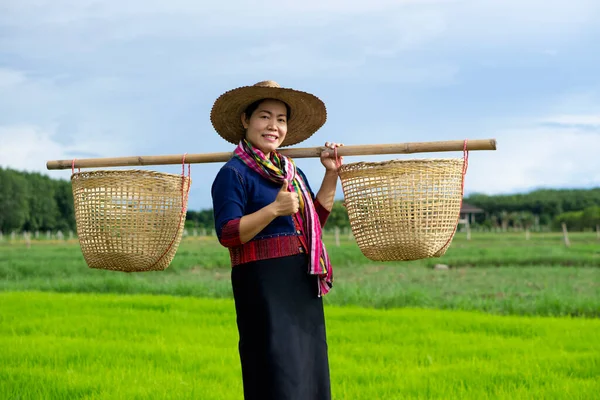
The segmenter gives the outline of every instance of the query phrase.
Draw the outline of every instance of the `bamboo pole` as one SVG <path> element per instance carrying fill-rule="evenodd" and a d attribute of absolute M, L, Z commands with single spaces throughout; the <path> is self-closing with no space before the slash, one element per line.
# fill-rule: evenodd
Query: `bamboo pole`
<path fill-rule="evenodd" d="M 464 143 L 462 139 L 452 141 L 422 142 L 388 144 L 364 145 L 349 145 L 338 148 L 338 156 L 353 156 L 420 153 L 425 152 L 438 152 L 463 151 Z M 183 154 L 178 155 L 139 156 L 108 158 L 98 158 L 59 160 L 52 160 L 47 162 L 47 170 L 77 168 L 87 168 L 106 167 L 159 165 L 182 164 Z M 184 162 L 192 164 L 199 163 L 226 162 L 232 157 L 232 152 L 221 152 L 219 153 L 187 154 Z M 284 148 L 279 150 L 280 153 L 292 158 L 303 158 L 320 157 L 321 151 L 328 149 L 323 146 L 308 148 Z M 486 150 L 496 150 L 496 139 L 483 139 L 481 140 L 469 140 L 467 144 L 467 150 L 471 151 Z"/>

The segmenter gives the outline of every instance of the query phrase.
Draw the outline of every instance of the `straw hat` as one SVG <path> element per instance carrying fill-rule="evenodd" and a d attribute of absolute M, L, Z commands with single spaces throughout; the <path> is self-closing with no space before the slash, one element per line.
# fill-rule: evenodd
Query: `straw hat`
<path fill-rule="evenodd" d="M 290 118 L 288 122 L 288 130 L 285 138 L 281 145 L 282 147 L 296 144 L 305 140 L 317 131 L 326 121 L 326 108 L 323 102 L 312 94 L 288 88 L 282 88 L 278 83 L 269 80 L 256 83 L 252 86 L 239 87 L 222 94 L 214 103 L 210 117 L 215 130 L 226 140 L 236 145 L 245 135 L 245 130 L 241 121 L 241 115 L 246 110 L 247 106 L 258 100 L 269 98 L 285 102 L 290 108 Z"/>

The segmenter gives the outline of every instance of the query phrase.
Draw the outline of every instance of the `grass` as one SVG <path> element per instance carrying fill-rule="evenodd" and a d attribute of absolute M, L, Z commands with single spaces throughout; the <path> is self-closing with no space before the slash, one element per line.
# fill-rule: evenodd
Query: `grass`
<path fill-rule="evenodd" d="M 0 399 L 19 399 L 238 399 L 242 397 L 234 310 L 232 300 L 181 298 L 168 296 L 89 294 L 67 294 L 28 292 L 2 292 L 0 298 Z M 333 399 L 528 399 L 533 398 L 590 399 L 600 393 L 600 344 L 597 340 L 600 320 L 562 318 L 504 317 L 474 312 L 407 309 L 377 310 L 353 307 L 326 306 Z"/>
<path fill-rule="evenodd" d="M 497 314 L 600 317 L 600 241 L 591 233 L 571 234 L 572 247 L 566 248 L 561 242 L 561 235 L 552 233 L 533 233 L 530 241 L 524 241 L 524 235 L 519 233 L 491 234 L 474 234 L 470 242 L 459 233 L 445 256 L 440 258 L 408 262 L 373 262 L 364 257 L 354 242 L 343 236 L 339 247 L 334 246 L 333 236 L 326 236 L 326 242 L 334 265 L 335 288 L 324 300 L 330 305 L 352 305 L 377 308 L 414 307 L 445 309 L 477 310 Z M 0 291 L 33 290 L 62 292 L 152 294 L 220 298 L 231 298 L 229 257 L 227 251 L 212 237 L 190 238 L 183 240 L 172 264 L 166 271 L 130 274 L 89 269 L 86 265 L 77 242 L 33 242 L 30 249 L 22 243 L 0 243 Z M 437 271 L 431 267 L 437 263 L 447 263 L 451 268 L 446 271 Z"/>
<path fill-rule="evenodd" d="M 560 234 L 534 233 L 528 242 L 521 233 L 490 234 L 474 233 L 471 242 L 458 233 L 448 253 L 441 258 L 407 262 L 373 262 L 364 257 L 354 242 L 344 235 L 338 248 L 332 235 L 325 236 L 336 274 L 335 289 L 325 297 L 329 348 L 334 399 L 527 399 L 531 398 L 590 399 L 600 393 L 600 343 L 597 339 L 600 313 L 600 241 L 591 233 L 570 234 L 571 248 L 563 246 Z M 229 255 L 213 238 L 187 238 L 182 242 L 171 266 L 166 271 L 130 274 L 88 269 L 76 241 L 33 241 L 30 249 L 22 242 L 0 241 L 0 399 L 238 399 L 242 397 L 234 310 L 231 298 Z M 450 269 L 441 271 L 431 268 L 437 263 L 449 264 Z"/>

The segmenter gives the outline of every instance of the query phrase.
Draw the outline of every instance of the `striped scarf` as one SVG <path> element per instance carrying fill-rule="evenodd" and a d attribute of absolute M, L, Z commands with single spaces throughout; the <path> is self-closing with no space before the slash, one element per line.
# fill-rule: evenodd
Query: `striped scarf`
<path fill-rule="evenodd" d="M 328 293 L 332 286 L 333 276 L 331 264 L 324 244 L 322 240 L 322 228 L 312 199 L 305 183 L 297 172 L 295 164 L 292 159 L 273 150 L 269 161 L 259 149 L 253 147 L 246 139 L 242 139 L 234 152 L 234 156 L 239 158 L 246 165 L 266 179 L 281 185 L 286 178 L 289 183 L 288 190 L 293 190 L 298 193 L 299 201 L 299 212 L 293 215 L 299 226 L 303 227 L 303 235 L 308 247 L 307 251 L 310 256 L 308 274 L 319 275 L 319 296 Z"/>

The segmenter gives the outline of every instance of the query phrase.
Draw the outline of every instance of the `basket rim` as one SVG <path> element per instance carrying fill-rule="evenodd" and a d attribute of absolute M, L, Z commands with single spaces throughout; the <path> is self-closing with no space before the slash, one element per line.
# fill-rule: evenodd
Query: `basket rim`
<path fill-rule="evenodd" d="M 135 174 L 142 173 L 151 176 L 158 176 L 179 178 L 183 177 L 187 179 L 192 179 L 187 175 L 172 173 L 150 170 L 132 169 L 128 169 L 126 170 L 103 170 L 81 171 L 72 173 L 71 180 L 80 176 L 85 175 L 101 175 L 99 174 L 108 175 L 120 175 Z"/>
<path fill-rule="evenodd" d="M 436 163 L 445 162 L 451 164 L 460 163 L 464 163 L 464 158 L 430 158 L 424 159 L 420 159 L 397 159 L 382 161 L 375 161 L 371 162 L 367 161 L 361 161 L 350 163 L 345 163 L 340 166 L 340 168 L 363 165 L 366 166 L 384 166 L 390 164 L 412 164 L 410 163 L 419 164 Z"/>

